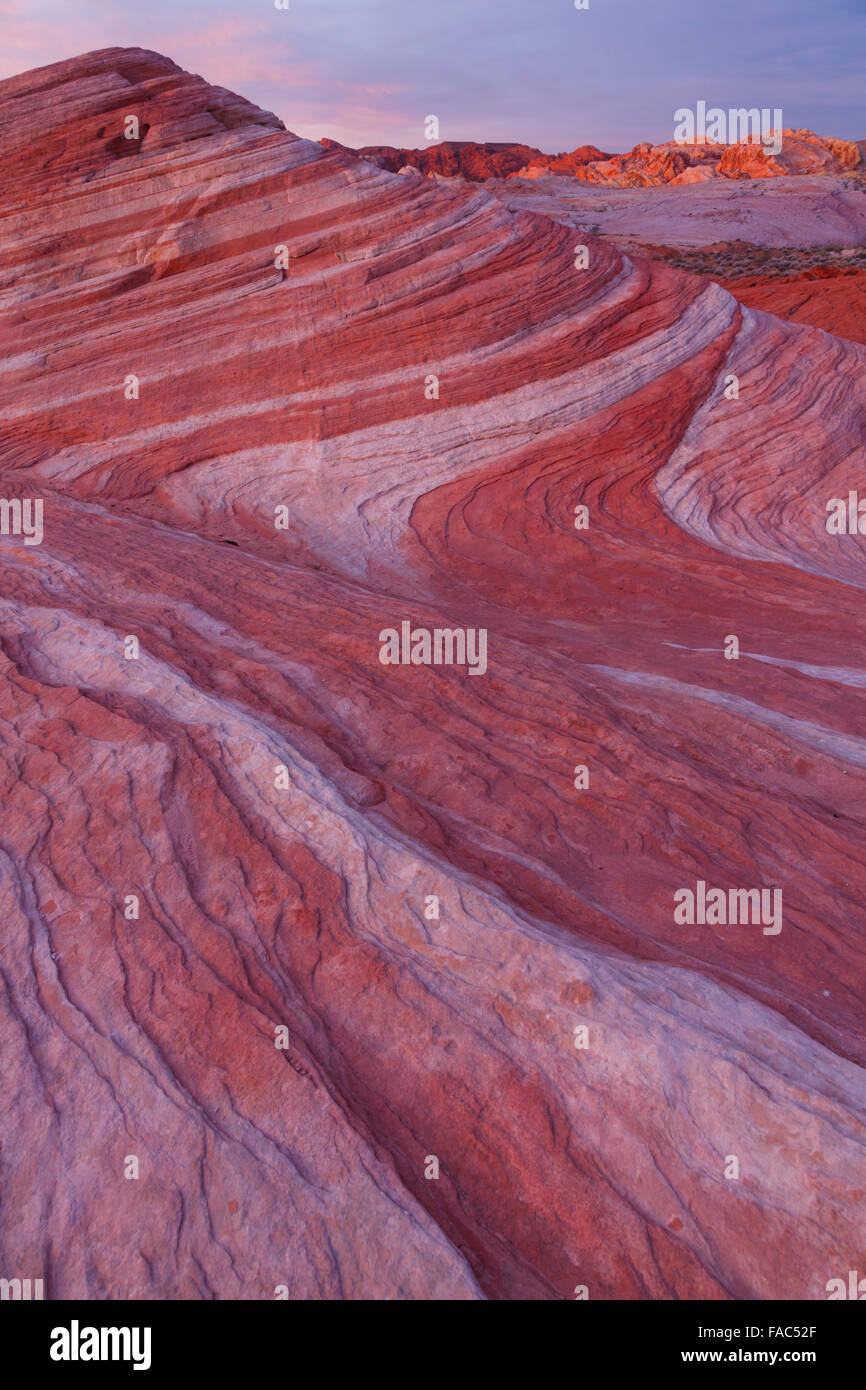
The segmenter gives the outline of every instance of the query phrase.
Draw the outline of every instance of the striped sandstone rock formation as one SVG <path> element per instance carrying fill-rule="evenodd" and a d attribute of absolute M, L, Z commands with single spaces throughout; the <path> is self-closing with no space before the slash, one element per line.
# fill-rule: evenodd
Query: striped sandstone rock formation
<path fill-rule="evenodd" d="M 275 118 L 146 51 L 109 49 L 0 83 L 1 496 L 44 502 L 42 543 L 0 536 L 0 922 L 0 1007 L 4 1271 L 45 1276 L 47 1297 L 538 1299 L 824 1298 L 827 1281 L 863 1264 L 866 690 L 863 539 L 826 533 L 825 501 L 862 483 L 864 350 L 743 307 L 725 290 L 588 237 L 588 267 L 576 269 L 574 230 L 469 187 L 396 174 L 289 134 Z M 673 895 L 696 882 L 783 890 L 784 927 L 678 925 Z M 402 624 L 488 631 L 488 669 L 380 663 L 380 632 Z"/>

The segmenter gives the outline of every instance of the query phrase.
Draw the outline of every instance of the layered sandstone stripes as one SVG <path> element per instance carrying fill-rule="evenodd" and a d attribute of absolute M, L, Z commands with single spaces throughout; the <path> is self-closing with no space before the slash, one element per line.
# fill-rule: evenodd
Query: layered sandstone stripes
<path fill-rule="evenodd" d="M 726 291 L 589 238 L 589 268 L 576 270 L 574 229 L 504 205 L 485 190 L 401 175 L 289 135 L 274 118 L 140 50 L 108 50 L 0 84 L 4 202 L 0 222 L 2 496 L 44 498 L 44 541 L 0 538 L 2 1046 L 2 1269 L 46 1276 L 48 1297 L 301 1298 L 574 1298 L 815 1298 L 862 1261 L 864 1130 L 864 560 L 862 539 L 827 535 L 823 504 L 862 480 L 863 349 L 741 307 Z M 784 889 L 784 930 L 677 926 L 672 895 L 697 880 Z M 420 626 L 486 627 L 490 669 L 478 680 L 459 667 L 382 666 L 377 635 L 405 618 Z M 739 634 L 740 661 L 723 659 L 726 635 Z M 127 115 L 139 117 L 140 139 L 122 143 Z M 589 767 L 590 787 L 574 789 L 574 765 Z"/>

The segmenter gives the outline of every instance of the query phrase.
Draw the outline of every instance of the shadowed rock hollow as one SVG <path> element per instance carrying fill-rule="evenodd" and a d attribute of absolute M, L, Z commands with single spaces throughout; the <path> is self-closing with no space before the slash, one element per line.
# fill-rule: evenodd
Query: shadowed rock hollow
<path fill-rule="evenodd" d="M 540 1299 L 824 1298 L 827 1281 L 861 1267 L 866 1037 L 862 1016 L 866 690 L 863 538 L 826 533 L 826 501 L 862 484 L 864 349 L 743 307 L 723 289 L 588 238 L 589 267 L 576 270 L 573 229 L 504 205 L 483 189 L 399 175 L 289 134 L 274 117 L 149 53 L 115 48 L 0 82 L 2 497 L 44 499 L 42 544 L 0 537 L 0 837 L 2 1106 L 2 1269 L 45 1278 L 50 1298 L 357 1298 Z M 783 890 L 784 927 L 678 925 L 673 894 L 697 883 Z M 488 630 L 488 668 L 381 664 L 379 633 L 401 625 Z"/>

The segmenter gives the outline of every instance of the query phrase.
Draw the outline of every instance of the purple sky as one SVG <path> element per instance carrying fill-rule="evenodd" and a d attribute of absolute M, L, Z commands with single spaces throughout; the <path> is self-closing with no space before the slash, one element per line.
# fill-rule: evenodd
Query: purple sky
<path fill-rule="evenodd" d="M 627 150 L 639 140 L 671 140 L 676 107 L 693 107 L 700 98 L 714 106 L 782 107 L 784 125 L 852 139 L 866 138 L 863 61 L 866 56 L 866 0 L 737 0 L 674 4 L 667 0 L 589 0 L 589 11 L 575 11 L 574 0 L 289 0 L 289 11 L 276 11 L 273 0 L 63 0 L 0 0 L 0 78 L 100 47 L 120 45 L 154 48 L 210 81 L 239 92 L 278 114 L 292 131 L 315 139 L 327 134 L 351 145 L 381 143 L 424 147 L 424 117 L 438 115 L 441 139 L 518 140 L 555 152 L 591 142 L 611 151 Z"/>

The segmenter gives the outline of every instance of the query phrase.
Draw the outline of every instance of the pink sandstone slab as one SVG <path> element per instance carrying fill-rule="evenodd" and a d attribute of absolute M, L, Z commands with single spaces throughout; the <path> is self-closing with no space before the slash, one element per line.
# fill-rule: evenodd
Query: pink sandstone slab
<path fill-rule="evenodd" d="M 284 132 L 274 118 L 147 52 L 114 48 L 1 83 L 0 317 L 3 498 L 44 500 L 42 543 L 0 537 L 1 879 L 3 1267 L 45 1277 L 50 1298 L 517 1299 L 825 1298 L 827 1281 L 863 1265 L 866 688 L 863 539 L 826 533 L 825 500 L 862 484 L 864 349 L 742 306 L 727 291 L 588 237 L 589 266 L 576 269 L 574 230 L 473 187 L 400 176 Z M 696 882 L 783 890 L 783 928 L 677 924 L 673 895 Z M 488 631 L 488 669 L 380 663 L 380 632 L 402 624 Z M 121 144 L 127 115 L 139 117 L 139 140 Z M 701 199 L 702 186 L 647 197 Z M 727 635 L 739 636 L 740 660 L 724 659 Z"/>

